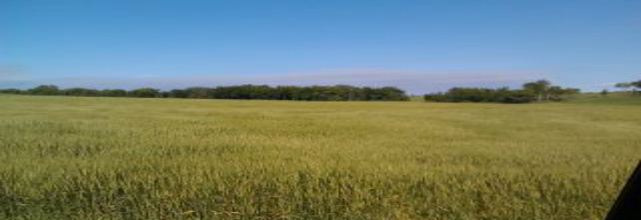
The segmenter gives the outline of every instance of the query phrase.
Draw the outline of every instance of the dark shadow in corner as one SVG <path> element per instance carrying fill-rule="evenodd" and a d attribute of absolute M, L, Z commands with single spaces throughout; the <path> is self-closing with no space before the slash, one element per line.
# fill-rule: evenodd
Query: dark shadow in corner
<path fill-rule="evenodd" d="M 641 161 L 637 166 L 633 173 L 622 190 L 619 196 L 610 210 L 605 220 L 641 220 Z"/>

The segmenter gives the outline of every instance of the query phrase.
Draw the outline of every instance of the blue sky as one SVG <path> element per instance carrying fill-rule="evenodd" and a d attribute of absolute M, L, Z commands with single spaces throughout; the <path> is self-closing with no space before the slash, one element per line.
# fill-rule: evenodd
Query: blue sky
<path fill-rule="evenodd" d="M 208 86 L 249 83 L 268 84 L 344 84 L 381 86 L 394 85 L 415 93 L 438 91 L 454 86 L 517 86 L 528 80 L 547 78 L 561 85 L 578 87 L 590 91 L 607 88 L 609 83 L 641 79 L 641 0 L 567 1 L 527 0 L 382 1 L 242 0 L 227 1 L 179 0 L 0 0 L 0 87 L 28 87 L 42 83 L 54 83 L 64 87 L 79 86 L 100 88 L 152 86 L 166 89 L 189 86 Z"/>

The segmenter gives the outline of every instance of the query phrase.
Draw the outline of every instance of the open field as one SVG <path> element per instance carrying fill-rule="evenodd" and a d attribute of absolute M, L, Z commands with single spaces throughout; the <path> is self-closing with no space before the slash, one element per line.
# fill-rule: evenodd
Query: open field
<path fill-rule="evenodd" d="M 578 104 L 604 104 L 627 105 L 641 105 L 641 95 L 637 95 L 631 96 L 631 92 L 610 92 L 606 97 L 598 93 L 584 93 L 574 97 L 572 100 L 573 103 Z"/>
<path fill-rule="evenodd" d="M 416 219 L 575 220 L 600 219 L 605 213 L 641 154 L 641 106 L 635 101 L 588 101 L 581 99 L 576 102 L 514 105 L 496 104 L 453 104 L 413 102 L 312 102 L 50 97 L 0 95 L 0 219 L 330 219 Z"/>

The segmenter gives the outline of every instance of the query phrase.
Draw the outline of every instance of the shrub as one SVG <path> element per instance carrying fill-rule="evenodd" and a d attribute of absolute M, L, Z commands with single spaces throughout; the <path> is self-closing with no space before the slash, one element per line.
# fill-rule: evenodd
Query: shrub
<path fill-rule="evenodd" d="M 510 90 L 507 88 L 494 89 L 480 88 L 467 88 L 455 87 L 444 93 L 438 93 L 426 94 L 424 97 L 425 101 L 444 102 L 488 102 L 511 103 L 526 103 L 534 101 L 536 97 L 533 93 L 522 90 Z"/>

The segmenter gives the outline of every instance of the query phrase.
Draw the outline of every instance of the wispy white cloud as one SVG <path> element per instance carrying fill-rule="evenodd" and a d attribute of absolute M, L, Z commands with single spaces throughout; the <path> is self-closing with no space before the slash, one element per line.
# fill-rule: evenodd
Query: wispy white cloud
<path fill-rule="evenodd" d="M 65 87 L 122 88 L 131 88 L 147 86 L 165 89 L 178 88 L 193 86 L 207 86 L 249 84 L 290 85 L 325 85 L 344 84 L 362 86 L 396 86 L 404 89 L 412 93 L 418 94 L 427 92 L 442 91 L 454 86 L 486 86 L 490 87 L 507 86 L 517 86 L 526 81 L 544 77 L 544 73 L 540 71 L 508 70 L 400 70 L 373 68 L 351 68 L 349 69 L 333 69 L 302 71 L 298 71 L 282 74 L 200 74 L 173 76 L 156 76 L 152 75 L 123 77 L 63 77 L 41 78 L 27 78 L 20 80 L 22 84 L 54 84 Z"/>

